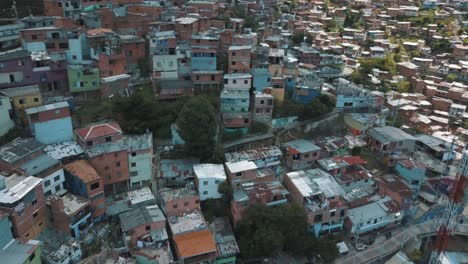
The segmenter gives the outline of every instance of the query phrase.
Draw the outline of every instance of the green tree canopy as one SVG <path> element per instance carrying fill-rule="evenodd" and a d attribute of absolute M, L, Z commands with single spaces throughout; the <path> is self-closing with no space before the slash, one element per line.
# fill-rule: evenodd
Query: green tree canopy
<path fill-rule="evenodd" d="M 215 149 L 216 123 L 216 118 L 215 109 L 205 97 L 193 97 L 185 104 L 180 113 L 176 122 L 180 136 L 186 142 L 185 146 L 190 155 L 194 155 L 201 158 L 201 160 L 206 160 L 212 157 L 213 152 Z"/>
<path fill-rule="evenodd" d="M 242 219 L 239 223 L 236 232 L 239 239 L 239 244 L 241 253 L 244 258 L 268 257 L 280 251 L 285 251 L 291 254 L 298 255 L 307 255 L 320 254 L 324 261 L 329 262 L 336 258 L 338 252 L 334 243 L 331 239 L 325 238 L 318 240 L 308 231 L 304 210 L 295 204 L 287 204 L 276 207 L 268 207 L 264 205 L 258 205 L 251 207 L 246 210 Z"/>

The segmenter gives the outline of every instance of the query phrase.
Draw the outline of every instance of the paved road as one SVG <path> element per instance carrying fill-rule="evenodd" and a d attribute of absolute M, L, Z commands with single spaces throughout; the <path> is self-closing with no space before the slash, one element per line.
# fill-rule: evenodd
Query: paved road
<path fill-rule="evenodd" d="M 422 237 L 435 234 L 437 227 L 435 222 L 431 221 L 428 221 L 423 223 L 407 227 L 396 231 L 390 239 L 386 240 L 381 243 L 370 246 L 365 250 L 352 255 L 343 256 L 334 261 L 337 264 L 357 264 L 372 263 L 381 260 L 403 248 L 404 246 L 413 241 Z M 461 235 L 468 236 L 468 224 L 459 224 L 455 233 Z"/>

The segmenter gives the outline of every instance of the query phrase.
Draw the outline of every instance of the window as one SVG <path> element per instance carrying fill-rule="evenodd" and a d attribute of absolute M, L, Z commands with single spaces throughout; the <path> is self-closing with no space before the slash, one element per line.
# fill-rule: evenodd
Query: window
<path fill-rule="evenodd" d="M 117 172 L 116 175 L 117 177 L 121 177 L 122 176 L 121 172 Z"/>
<path fill-rule="evenodd" d="M 132 162 L 131 165 L 131 167 L 136 167 L 136 162 Z"/>
<path fill-rule="evenodd" d="M 151 230 L 151 226 L 146 226 L 145 229 L 147 231 Z"/>
<path fill-rule="evenodd" d="M 35 218 L 38 216 L 38 212 L 34 212 L 33 215 L 34 219 Z"/>
<path fill-rule="evenodd" d="M 224 84 L 228 84 L 228 79 L 224 79 Z"/>
<path fill-rule="evenodd" d="M 126 50 L 125 52 L 126 56 L 132 56 L 133 55 L 132 50 Z"/>
<path fill-rule="evenodd" d="M 236 56 L 236 52 L 232 52 L 232 56 Z"/>
<path fill-rule="evenodd" d="M 184 207 L 185 207 L 189 206 L 189 202 L 184 202 Z"/>
<path fill-rule="evenodd" d="M 105 138 L 106 140 L 106 142 L 111 142 L 112 141 L 112 137 L 109 136 Z"/>
<path fill-rule="evenodd" d="M 50 180 L 46 180 L 44 183 L 45 188 L 46 187 L 50 186 Z"/>
<path fill-rule="evenodd" d="M 198 75 L 196 75 L 196 80 L 199 80 L 200 78 L 200 76 Z"/>
<path fill-rule="evenodd" d="M 198 200 L 195 200 L 195 203 L 198 204 L 200 203 L 200 200 L 196 199 Z"/>
<path fill-rule="evenodd" d="M 219 184 L 220 182 L 220 180 L 215 180 L 215 184 Z"/>
<path fill-rule="evenodd" d="M 52 194 L 50 190 L 46 192 L 45 191 L 45 195 L 46 197 Z"/>
<path fill-rule="evenodd" d="M 233 80 L 233 84 L 236 84 L 237 82 L 237 80 Z"/>
<path fill-rule="evenodd" d="M 61 190 L 61 186 L 59 185 L 58 184 L 55 188 L 56 193 L 57 192 Z"/>
<path fill-rule="evenodd" d="M 33 199 L 31 203 L 34 207 L 37 203 L 37 200 L 35 199 L 34 200 Z"/>
<path fill-rule="evenodd" d="M 331 211 L 330 213 L 330 217 L 334 217 L 336 215 L 336 211 Z"/>
<path fill-rule="evenodd" d="M 115 165 L 116 167 L 120 167 L 121 165 L 121 163 L 120 162 L 116 162 Z"/>
<path fill-rule="evenodd" d="M 110 169 L 109 166 L 105 166 L 105 168 L 104 168 L 106 171 Z"/>
<path fill-rule="evenodd" d="M 38 39 L 37 35 L 33 34 L 32 36 L 31 34 L 31 38 L 34 40 Z"/>
<path fill-rule="evenodd" d="M 108 175 L 106 176 L 107 180 L 111 180 L 111 175 Z"/>
<path fill-rule="evenodd" d="M 76 55 L 72 55 L 72 59 L 75 60 L 77 59 L 77 56 Z"/>
<path fill-rule="evenodd" d="M 19 99 L 19 104 L 25 104 L 25 99 Z"/>
<path fill-rule="evenodd" d="M 177 203 L 176 205 L 175 203 L 173 206 L 174 209 L 177 209 L 178 207 Z"/>
<path fill-rule="evenodd" d="M 248 84 L 248 80 L 244 80 L 244 84 Z"/>
<path fill-rule="evenodd" d="M 232 60 L 231 65 L 236 65 L 236 63 L 237 62 L 233 61 Z"/>
<path fill-rule="evenodd" d="M 24 65 L 24 62 L 22 60 L 18 60 L 17 63 L 18 66 L 20 66 Z"/>
<path fill-rule="evenodd" d="M 54 182 L 58 182 L 60 179 L 60 175 L 58 175 L 54 177 Z"/>
<path fill-rule="evenodd" d="M 59 43 L 59 48 L 62 49 L 68 49 L 69 45 L 68 47 L 68 43 Z"/>
<path fill-rule="evenodd" d="M 91 190 L 95 190 L 99 188 L 100 187 L 99 182 L 98 182 L 91 184 L 90 187 Z"/>
<path fill-rule="evenodd" d="M 208 194 L 208 191 L 203 191 L 203 194 L 206 195 Z"/>
<path fill-rule="evenodd" d="M 130 176 L 135 177 L 133 176 L 138 176 L 138 171 L 132 171 L 131 173 L 130 171 Z"/>
<path fill-rule="evenodd" d="M 345 215 L 345 210 L 344 209 L 340 211 L 340 217 L 344 217 Z"/>
<path fill-rule="evenodd" d="M 133 157 L 137 156 L 136 155 L 136 152 L 132 152 L 131 155 Z"/>
<path fill-rule="evenodd" d="M 204 185 L 208 185 L 208 181 L 204 181 Z"/>
<path fill-rule="evenodd" d="M 92 146 L 93 144 L 93 142 L 92 141 L 88 141 L 86 142 L 87 146 Z"/>
<path fill-rule="evenodd" d="M 242 173 L 241 172 L 237 172 L 235 175 L 238 177 L 242 175 Z"/>
<path fill-rule="evenodd" d="M 118 157 L 119 154 L 116 152 L 115 154 L 114 152 L 114 157 Z"/>
<path fill-rule="evenodd" d="M 244 119 L 244 123 L 246 124 L 249 123 L 249 119 Z"/>
<path fill-rule="evenodd" d="M 215 81 L 215 75 L 211 75 L 211 81 Z"/>
<path fill-rule="evenodd" d="M 315 222 L 321 222 L 322 220 L 322 214 L 317 214 L 316 216 L 315 214 L 314 221 Z"/>

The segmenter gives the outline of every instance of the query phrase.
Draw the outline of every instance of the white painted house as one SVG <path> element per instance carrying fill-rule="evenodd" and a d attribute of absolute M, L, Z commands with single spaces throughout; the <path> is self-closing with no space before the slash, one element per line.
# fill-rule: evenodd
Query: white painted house
<path fill-rule="evenodd" d="M 221 164 L 197 164 L 193 166 L 194 170 L 196 180 L 195 180 L 199 194 L 200 200 L 215 199 L 221 198 L 222 196 L 218 191 L 218 186 L 227 179 L 224 169 L 224 166 Z"/>

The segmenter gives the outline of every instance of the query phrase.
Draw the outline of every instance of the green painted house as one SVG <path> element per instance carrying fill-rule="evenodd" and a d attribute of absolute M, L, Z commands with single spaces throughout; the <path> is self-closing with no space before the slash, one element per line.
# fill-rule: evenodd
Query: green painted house
<path fill-rule="evenodd" d="M 70 65 L 68 68 L 68 77 L 70 92 L 74 93 L 95 91 L 99 91 L 100 87 L 100 76 L 99 69 L 91 65 L 84 64 L 82 65 Z"/>

